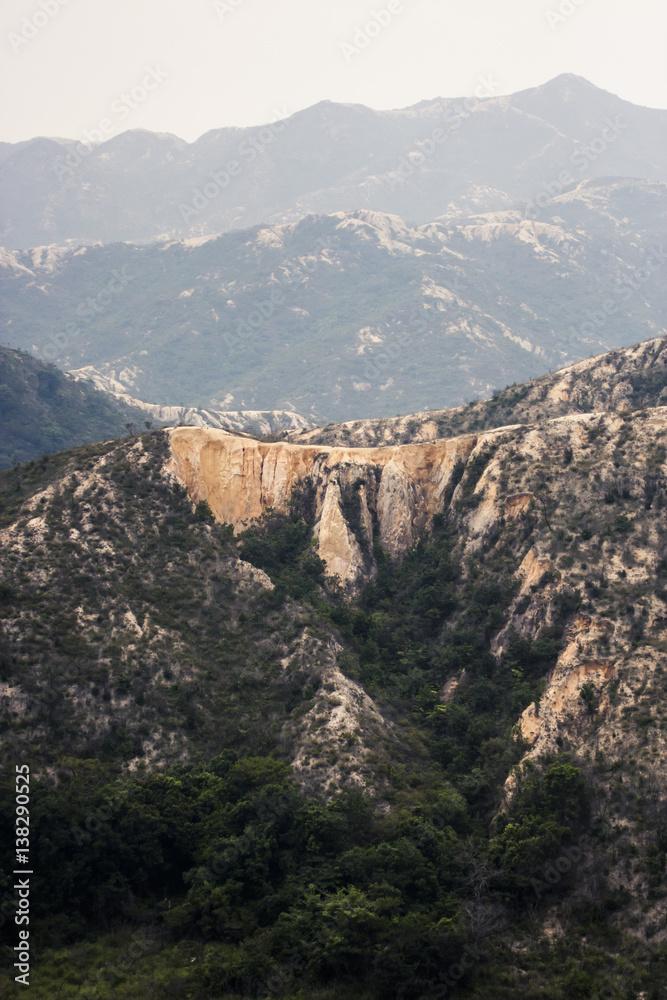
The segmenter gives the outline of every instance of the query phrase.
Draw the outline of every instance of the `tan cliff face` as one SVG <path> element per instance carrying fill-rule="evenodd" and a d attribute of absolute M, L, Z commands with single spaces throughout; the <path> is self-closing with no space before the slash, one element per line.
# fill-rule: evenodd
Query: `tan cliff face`
<path fill-rule="evenodd" d="M 482 442 L 474 435 L 426 444 L 370 449 L 327 448 L 280 443 L 263 443 L 208 428 L 177 428 L 170 432 L 171 458 L 166 469 L 184 484 L 192 501 L 207 499 L 216 520 L 233 525 L 235 531 L 243 530 L 270 508 L 285 513 L 295 485 L 310 485 L 315 495 L 315 536 L 329 575 L 338 575 L 343 585 L 352 590 L 375 573 L 371 554 L 375 528 L 383 548 L 396 559 L 414 544 L 420 531 L 429 525 L 434 514 L 442 509 L 444 495 L 457 462 L 466 462 Z M 358 509 L 354 526 L 344 514 L 346 501 Z"/>
<path fill-rule="evenodd" d="M 659 715 L 667 645 L 667 592 L 657 581 L 658 566 L 665 553 L 667 497 L 667 407 L 653 407 L 630 414 L 601 413 L 571 414 L 527 426 L 515 425 L 479 434 L 422 444 L 365 449 L 261 443 L 209 430 L 182 428 L 170 432 L 171 456 L 167 468 L 187 487 L 191 500 L 207 498 L 217 518 L 241 529 L 270 506 L 285 511 L 294 484 L 310 484 L 315 498 L 315 530 L 321 557 L 352 593 L 376 571 L 368 549 L 375 535 L 394 559 L 406 552 L 436 513 L 444 511 L 456 527 L 458 556 L 463 567 L 488 564 L 509 545 L 514 556 L 515 592 L 505 625 L 491 641 L 491 653 L 501 659 L 514 634 L 534 642 L 545 629 L 564 624 L 563 643 L 537 703 L 528 706 L 517 721 L 531 759 L 569 747 L 588 746 L 613 761 L 626 752 L 661 759 L 665 752 L 665 733 L 656 726 L 643 744 L 626 721 L 630 712 Z M 465 671 L 442 677 L 442 702 L 447 704 L 467 682 Z M 578 594 L 586 610 L 567 611 L 567 597 Z M 465 467 L 462 480 L 455 487 L 453 473 L 458 461 Z M 509 798 L 517 784 L 513 773 L 505 786 Z M 467 478 L 477 464 L 474 486 Z"/>

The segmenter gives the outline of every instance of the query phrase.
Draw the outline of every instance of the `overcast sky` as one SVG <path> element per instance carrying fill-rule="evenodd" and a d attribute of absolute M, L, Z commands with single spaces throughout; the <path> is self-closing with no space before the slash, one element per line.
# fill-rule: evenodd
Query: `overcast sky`
<path fill-rule="evenodd" d="M 172 132 L 190 141 L 212 128 L 230 125 L 252 125 L 287 116 L 322 99 L 360 103 L 379 109 L 401 108 L 435 96 L 456 97 L 474 94 L 482 79 L 493 82 L 495 93 L 504 94 L 541 84 L 563 72 L 575 73 L 628 100 L 653 107 L 667 108 L 667 4 L 662 0 L 379 0 L 375 3 L 356 0 L 3 0 L 0 9 L 3 101 L 0 116 L 0 140 L 16 141 L 40 135 L 80 138 L 104 120 L 107 137 L 133 127 Z"/>

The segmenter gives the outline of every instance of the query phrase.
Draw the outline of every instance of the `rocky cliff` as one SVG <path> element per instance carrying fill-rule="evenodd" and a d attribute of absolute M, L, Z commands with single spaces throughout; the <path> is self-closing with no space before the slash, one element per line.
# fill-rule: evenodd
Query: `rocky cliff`
<path fill-rule="evenodd" d="M 664 928 L 667 897 L 659 895 L 664 875 L 667 793 L 665 681 L 667 666 L 667 406 L 633 410 L 577 413 L 424 443 L 370 449 L 262 442 L 200 427 L 158 431 L 42 460 L 1 475 L 0 684 L 8 726 L 3 737 L 47 772 L 62 755 L 117 760 L 129 769 L 152 769 L 221 751 L 281 754 L 301 788 L 331 796 L 347 786 L 363 786 L 378 812 L 393 808 L 402 787 L 411 796 L 426 773 L 439 789 L 445 779 L 466 795 L 476 821 L 504 827 L 533 764 L 538 773 L 544 759 L 576 763 L 588 781 L 600 849 L 583 859 L 576 877 L 578 906 L 622 906 L 624 928 Z M 338 575 L 348 591 L 343 601 L 319 574 L 307 592 L 293 584 L 309 571 L 310 534 L 301 530 L 306 548 L 287 551 L 289 577 L 260 557 L 280 553 L 280 518 L 268 518 L 251 567 L 242 530 L 270 510 L 295 512 L 302 513 L 330 575 Z M 200 498 L 238 535 L 194 513 Z"/>
<path fill-rule="evenodd" d="M 473 435 L 422 445 L 369 449 L 326 448 L 280 443 L 270 444 L 232 436 L 209 428 L 177 428 L 170 431 L 171 458 L 167 469 L 185 485 L 192 500 L 207 499 L 216 519 L 242 530 L 271 508 L 285 513 L 294 489 L 305 490 L 312 498 L 315 537 L 330 576 L 338 576 L 347 589 L 353 591 L 376 573 L 373 549 L 375 534 L 388 554 L 396 559 L 406 552 L 443 506 L 448 487 L 453 488 L 454 471 L 469 460 L 486 443 Z"/>
<path fill-rule="evenodd" d="M 207 499 L 217 519 L 243 529 L 269 508 L 285 511 L 295 486 L 312 495 L 314 532 L 329 573 L 338 575 L 352 594 L 375 575 L 374 538 L 396 562 L 430 526 L 435 514 L 443 514 L 457 528 L 459 557 L 469 576 L 481 573 L 491 581 L 508 570 L 517 581 L 504 626 L 491 641 L 491 651 L 499 664 L 517 637 L 531 644 L 554 631 L 561 635 L 559 652 L 543 683 L 541 697 L 527 707 L 517 721 L 530 760 L 569 746 L 580 756 L 598 755 L 613 761 L 631 749 L 640 757 L 640 773 L 667 752 L 664 729 L 660 728 L 667 632 L 667 523 L 667 406 L 634 411 L 581 413 L 423 444 L 367 449 L 264 444 L 205 429 L 180 428 L 170 432 L 171 454 L 167 468 L 187 487 L 191 500 Z M 442 675 L 442 703 L 450 703 L 466 680 L 465 670 Z M 634 713 L 642 714 L 646 728 L 637 730 L 630 723 Z M 512 773 L 506 785 L 510 798 L 518 778 Z"/>

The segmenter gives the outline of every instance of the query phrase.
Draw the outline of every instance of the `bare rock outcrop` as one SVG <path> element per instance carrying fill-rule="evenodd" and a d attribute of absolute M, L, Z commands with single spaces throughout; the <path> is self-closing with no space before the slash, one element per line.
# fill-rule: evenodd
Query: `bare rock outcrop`
<path fill-rule="evenodd" d="M 314 492 L 314 533 L 329 574 L 337 576 L 349 591 L 374 575 L 372 548 L 375 531 L 384 549 L 395 559 L 408 550 L 443 505 L 443 499 L 457 463 L 466 463 L 481 442 L 473 435 L 428 444 L 371 449 L 326 448 L 296 445 L 284 442 L 268 443 L 233 436 L 211 428 L 176 428 L 170 431 L 171 456 L 166 470 L 184 484 L 192 501 L 207 500 L 217 521 L 231 524 L 238 532 L 257 520 L 269 509 L 286 512 L 294 488 L 307 486 Z"/>

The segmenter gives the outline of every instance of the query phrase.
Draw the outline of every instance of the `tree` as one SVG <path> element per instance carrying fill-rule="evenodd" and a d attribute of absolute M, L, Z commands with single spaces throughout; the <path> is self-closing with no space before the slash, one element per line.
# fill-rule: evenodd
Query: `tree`
<path fill-rule="evenodd" d="M 589 681 L 584 684 L 580 690 L 580 696 L 585 703 L 589 715 L 593 715 L 596 710 L 596 692 L 594 684 Z"/>
<path fill-rule="evenodd" d="M 208 501 L 205 499 L 200 499 L 196 505 L 195 510 L 195 516 L 199 521 L 214 521 L 214 516 Z"/>

